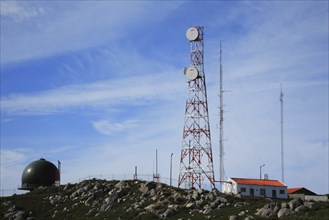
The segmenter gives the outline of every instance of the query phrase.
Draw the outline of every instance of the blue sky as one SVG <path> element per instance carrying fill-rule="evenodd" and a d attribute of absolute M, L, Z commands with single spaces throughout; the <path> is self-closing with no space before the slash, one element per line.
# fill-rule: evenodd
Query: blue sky
<path fill-rule="evenodd" d="M 281 179 L 280 142 L 280 81 L 283 85 L 284 104 L 285 183 L 290 187 L 305 187 L 317 193 L 328 193 L 329 188 L 328 105 L 328 1 L 163 1 L 159 2 L 145 1 L 1 1 L 1 189 L 19 187 L 22 170 L 31 162 L 42 157 L 55 163 L 59 159 L 62 163 L 62 183 L 75 182 L 89 175 L 100 175 L 104 178 L 119 176 L 132 177 L 136 164 L 140 174 L 153 174 L 156 148 L 159 154 L 159 172 L 162 177 L 169 177 L 170 154 L 173 153 L 173 178 L 178 177 L 187 84 L 182 72 L 184 67 L 189 65 L 189 44 L 185 36 L 186 30 L 191 26 L 200 25 L 205 27 L 205 66 L 215 170 L 215 178 L 219 173 L 218 120 L 219 41 L 223 42 L 224 89 L 228 91 L 224 95 L 225 111 L 224 131 L 225 165 L 226 177 L 259 178 L 259 165 L 266 164 L 263 170 L 272 179 Z"/>

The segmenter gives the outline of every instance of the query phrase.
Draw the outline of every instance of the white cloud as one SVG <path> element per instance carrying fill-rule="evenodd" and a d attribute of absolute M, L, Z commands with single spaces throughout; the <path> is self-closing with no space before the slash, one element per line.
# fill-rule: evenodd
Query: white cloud
<path fill-rule="evenodd" d="M 42 7 L 35 5 L 35 7 L 29 7 L 25 2 L 11 1 L 1 1 L 1 16 L 5 19 L 12 18 L 14 21 L 19 22 L 33 18 L 41 16 L 46 13 L 45 11 Z"/>
<path fill-rule="evenodd" d="M 92 124 L 97 131 L 103 134 L 108 135 L 112 135 L 117 132 L 122 132 L 132 128 L 136 127 L 138 122 L 137 121 L 133 121 L 115 122 L 110 122 L 107 120 L 103 119 L 101 120 L 92 122 Z"/>
<path fill-rule="evenodd" d="M 1 161 L 2 165 L 7 166 L 12 166 L 25 160 L 26 158 L 26 152 L 18 149 L 19 150 L 2 150 L 1 153 Z"/>
<path fill-rule="evenodd" d="M 152 100 L 156 100 L 165 99 L 169 96 L 173 95 L 180 90 L 180 82 L 174 83 L 161 80 L 167 75 L 175 75 L 166 72 L 155 75 L 144 75 L 142 82 L 139 77 L 134 76 L 104 81 L 100 81 L 89 84 L 65 86 L 61 88 L 33 94 L 12 94 L 1 98 L 1 110 L 5 112 L 9 115 L 34 115 L 51 114 L 83 107 L 96 108 L 104 106 L 113 107 L 117 105 L 136 105 L 145 104 Z"/>
<path fill-rule="evenodd" d="M 7 63 L 36 58 L 42 58 L 58 54 L 91 48 L 109 42 L 121 39 L 125 36 L 132 35 L 141 27 L 151 22 L 155 22 L 161 20 L 171 11 L 178 7 L 181 3 L 171 3 L 163 2 L 159 3 L 147 2 L 117 2 L 113 1 L 81 2 L 76 2 L 23 2 L 14 2 L 11 4 L 5 4 L 5 11 L 1 16 L 13 15 L 23 17 L 33 17 L 38 16 L 38 19 L 30 19 L 24 22 L 18 23 L 12 21 L 8 19 L 2 21 L 1 36 L 2 47 L 1 50 L 1 63 Z M 161 6 L 161 10 L 154 9 Z M 47 8 L 43 10 L 40 8 Z M 42 12 L 47 11 L 47 13 Z"/>

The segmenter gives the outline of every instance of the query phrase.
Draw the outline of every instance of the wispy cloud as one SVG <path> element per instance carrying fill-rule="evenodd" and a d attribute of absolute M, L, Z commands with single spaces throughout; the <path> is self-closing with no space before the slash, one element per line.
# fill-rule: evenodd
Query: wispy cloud
<path fill-rule="evenodd" d="M 93 121 L 92 124 L 97 131 L 103 134 L 108 135 L 112 135 L 115 133 L 125 131 L 132 128 L 136 127 L 138 123 L 137 121 L 131 121 L 115 122 L 111 122 L 105 119 L 104 119 L 97 121 Z"/>
<path fill-rule="evenodd" d="M 26 3 L 19 1 L 15 2 L 1 2 L 1 6 L 5 5 L 0 18 L 6 18 L 6 22 L 2 22 L 2 27 L 1 40 L 2 44 L 1 53 L 1 63 L 5 63 L 19 61 L 36 58 L 42 58 L 58 54 L 94 47 L 109 42 L 120 39 L 128 35 L 132 35 L 147 23 L 162 20 L 170 12 L 179 6 L 181 3 L 155 2 L 117 2 L 113 1 L 109 2 L 100 1 L 94 2 L 64 2 L 32 2 Z M 18 19 L 23 20 L 19 24 L 15 21 Z M 161 6 L 161 10 L 155 10 L 156 8 Z M 153 18 L 151 21 L 149 17 Z"/>
<path fill-rule="evenodd" d="M 45 12 L 44 8 L 43 8 L 39 6 L 32 6 L 32 7 L 27 4 L 23 2 L 11 1 L 2 1 L 1 4 L 1 16 L 5 19 L 11 19 L 15 21 L 16 22 L 21 22 L 33 18 L 41 16 L 46 13 Z"/>
<path fill-rule="evenodd" d="M 26 159 L 26 153 L 25 151 L 21 149 L 16 149 L 18 150 L 2 150 L 1 153 L 1 161 L 4 166 L 12 166 L 18 163 L 20 163 Z"/>
<path fill-rule="evenodd" d="M 133 76 L 113 80 L 101 81 L 89 84 L 67 86 L 57 89 L 45 91 L 33 94 L 12 94 L 1 98 L 1 110 L 9 115 L 40 115 L 57 113 L 82 107 L 90 107 L 95 108 L 103 106 L 113 107 L 120 104 L 127 105 L 141 104 L 153 100 L 165 99 L 169 95 L 174 95 L 180 88 L 179 83 L 174 83 L 166 81 L 162 82 L 163 77 L 169 73 L 167 72 L 155 75 L 144 75 L 142 81 L 140 81 L 140 77 Z"/>

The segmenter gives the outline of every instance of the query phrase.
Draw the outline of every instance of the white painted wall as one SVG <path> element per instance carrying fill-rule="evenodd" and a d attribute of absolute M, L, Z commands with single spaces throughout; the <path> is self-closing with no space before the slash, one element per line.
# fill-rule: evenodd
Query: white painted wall
<path fill-rule="evenodd" d="M 305 200 L 308 201 L 320 201 L 325 202 L 329 201 L 327 196 L 313 195 L 305 195 Z"/>

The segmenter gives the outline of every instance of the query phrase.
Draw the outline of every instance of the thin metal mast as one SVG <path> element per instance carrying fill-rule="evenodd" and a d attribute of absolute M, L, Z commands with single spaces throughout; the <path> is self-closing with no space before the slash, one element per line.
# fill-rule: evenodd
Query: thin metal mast
<path fill-rule="evenodd" d="M 156 172 L 157 173 L 153 174 L 153 181 L 156 182 L 160 182 L 160 174 L 158 172 L 158 157 L 157 148 L 156 151 Z"/>
<path fill-rule="evenodd" d="M 219 92 L 220 102 L 219 113 L 220 113 L 219 136 L 219 144 L 220 150 L 219 148 L 220 154 L 220 181 L 221 191 L 222 189 L 222 184 L 224 180 L 224 155 L 223 136 L 223 122 L 224 118 L 223 116 L 224 112 L 223 99 L 223 92 L 224 94 L 223 87 L 223 78 L 222 59 L 222 53 L 221 40 L 220 43 L 220 85 L 220 94 Z"/>
<path fill-rule="evenodd" d="M 284 94 L 282 90 L 282 81 L 280 85 L 281 87 L 280 97 L 281 107 L 281 169 L 282 175 L 281 180 L 284 184 L 285 181 L 284 176 L 284 150 L 283 133 L 283 96 Z"/>

